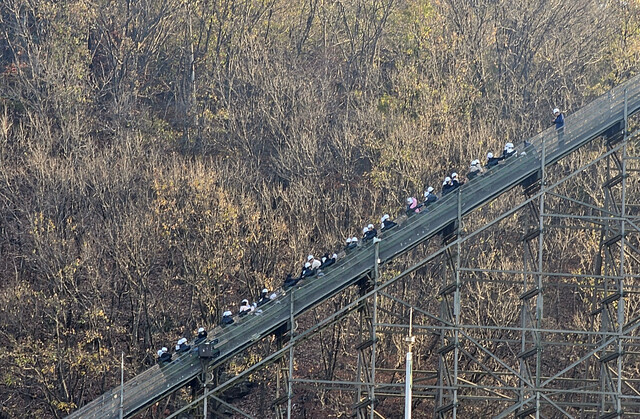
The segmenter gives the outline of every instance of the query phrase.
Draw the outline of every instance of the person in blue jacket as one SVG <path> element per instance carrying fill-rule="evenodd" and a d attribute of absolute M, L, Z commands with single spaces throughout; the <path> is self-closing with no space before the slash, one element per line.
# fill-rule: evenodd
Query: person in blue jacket
<path fill-rule="evenodd" d="M 555 124 L 556 130 L 560 130 L 564 128 L 564 116 L 557 107 L 553 111 L 553 113 L 555 117 L 552 122 Z"/>
<path fill-rule="evenodd" d="M 564 143 L 564 130 L 565 122 L 563 113 L 561 113 L 559 109 L 555 108 L 553 111 L 555 117 L 552 122 L 556 125 L 555 126 L 558 138 L 558 145 L 561 147 Z"/>

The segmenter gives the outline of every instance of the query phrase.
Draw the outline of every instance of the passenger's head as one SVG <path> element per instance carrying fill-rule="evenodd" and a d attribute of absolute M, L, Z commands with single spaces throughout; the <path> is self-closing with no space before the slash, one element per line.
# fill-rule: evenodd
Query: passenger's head
<path fill-rule="evenodd" d="M 305 268 L 309 268 L 311 267 L 311 263 L 310 262 L 306 262 L 304 266 Z"/>
<path fill-rule="evenodd" d="M 356 243 L 358 242 L 358 238 L 357 237 L 353 237 L 352 239 L 352 243 Z"/>
<path fill-rule="evenodd" d="M 157 351 L 157 355 L 160 356 L 164 353 L 163 352 L 162 349 L 161 349 Z"/>
<path fill-rule="evenodd" d="M 223 317 L 227 317 L 232 316 L 232 312 L 230 311 L 226 311 L 223 313 Z"/>
<path fill-rule="evenodd" d="M 372 224 L 370 224 L 366 227 L 370 230 L 372 230 L 374 227 L 374 225 Z"/>
<path fill-rule="evenodd" d="M 352 242 L 352 238 L 350 237 L 346 239 L 346 243 L 349 244 Z"/>
<path fill-rule="evenodd" d="M 177 345 L 181 345 L 187 342 L 187 339 L 183 337 L 184 338 L 179 339 L 177 343 L 179 344 Z"/>
<path fill-rule="evenodd" d="M 451 177 L 452 179 L 457 180 L 458 176 L 459 175 L 455 172 L 453 173 L 452 173 Z"/>
<path fill-rule="evenodd" d="M 262 291 L 262 294 L 267 294 L 268 293 L 268 289 L 266 288 L 265 287 Z"/>
<path fill-rule="evenodd" d="M 310 261 L 314 258 L 313 255 L 308 255 L 307 260 Z"/>
<path fill-rule="evenodd" d="M 243 299 L 241 303 L 244 305 L 248 305 L 249 301 L 247 299 Z"/>
<path fill-rule="evenodd" d="M 490 159 L 494 157 L 492 152 L 488 152 L 490 153 L 487 153 L 487 158 Z"/>
<path fill-rule="evenodd" d="M 553 109 L 554 116 L 555 114 L 556 116 L 560 114 L 560 110 L 557 108 Z"/>
<path fill-rule="evenodd" d="M 409 197 L 407 199 L 407 204 L 411 204 L 412 203 L 412 199 L 413 198 Z"/>
<path fill-rule="evenodd" d="M 199 334 L 205 332 L 205 329 L 202 327 L 201 326 L 198 330 L 198 332 Z"/>
<path fill-rule="evenodd" d="M 166 347 L 162 347 L 161 350 L 164 354 L 165 353 L 169 351 L 168 350 Z"/>
<path fill-rule="evenodd" d="M 434 190 L 434 188 L 430 186 L 427 188 L 427 192 L 430 193 L 432 193 Z"/>

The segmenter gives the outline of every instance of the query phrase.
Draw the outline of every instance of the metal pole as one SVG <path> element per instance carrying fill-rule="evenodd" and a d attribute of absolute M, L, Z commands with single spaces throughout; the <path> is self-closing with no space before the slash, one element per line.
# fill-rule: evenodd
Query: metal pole
<path fill-rule="evenodd" d="M 292 379 L 293 369 L 293 355 L 294 357 L 293 348 L 292 344 L 289 349 L 289 369 L 288 373 L 287 408 L 287 419 L 291 419 L 292 411 L 293 385 Z M 290 341 L 292 341 L 294 336 L 295 323 L 294 314 L 294 288 L 292 288 L 290 295 Z"/>
<path fill-rule="evenodd" d="M 625 271 L 624 267 L 625 261 L 625 223 L 624 218 L 626 214 L 626 179 L 627 175 L 626 170 L 627 148 L 627 132 L 628 114 L 627 89 L 624 90 L 624 135 L 623 140 L 625 143 L 622 150 L 623 154 L 622 159 L 622 174 L 621 209 L 621 226 L 620 257 L 619 274 L 620 278 L 619 283 L 619 292 L 620 294 L 618 306 L 618 330 L 619 336 L 618 341 L 617 350 L 620 355 L 617 359 L 617 386 L 616 409 L 619 415 L 622 410 L 621 397 L 622 399 L 622 389 L 623 359 L 622 355 L 623 351 L 623 328 L 625 321 L 625 310 L 624 277 Z"/>
<path fill-rule="evenodd" d="M 543 287 L 542 283 L 543 261 L 544 227 L 544 201 L 546 186 L 545 166 L 546 162 L 546 138 L 543 138 L 542 145 L 541 168 L 541 191 L 539 203 L 539 221 L 538 250 L 538 267 L 537 280 L 538 294 L 536 297 L 536 330 L 534 333 L 534 343 L 537 349 L 536 354 L 536 375 L 535 379 L 536 385 L 536 411 L 535 415 L 536 419 L 540 419 L 540 393 L 539 393 L 541 369 L 541 337 L 539 331 L 542 325 L 543 309 Z"/>
<path fill-rule="evenodd" d="M 459 366 L 458 362 L 459 356 L 459 330 L 461 311 L 461 282 L 460 278 L 461 260 L 461 241 L 459 240 L 462 229 L 461 188 L 458 188 L 457 223 L 458 237 L 456 249 L 456 259 L 455 276 L 456 286 L 454 296 L 454 322 L 455 326 L 454 333 L 454 362 L 453 385 L 453 405 L 452 418 L 457 419 L 458 393 L 458 380 Z"/>
<path fill-rule="evenodd" d="M 207 397 L 208 384 L 206 380 L 205 383 L 204 393 L 203 410 L 203 418 L 206 419 L 207 419 L 208 415 L 208 395 Z M 206 376 L 206 371 L 205 374 Z"/>
<path fill-rule="evenodd" d="M 374 391 L 375 382 L 376 346 L 376 334 L 377 312 L 377 300 L 378 294 L 376 290 L 373 296 L 374 299 L 373 303 L 372 324 L 371 335 L 372 340 L 371 369 L 370 400 L 370 419 L 375 419 L 375 389 Z M 379 256 L 379 243 L 382 240 L 376 237 L 373 239 L 374 245 L 374 258 L 375 256 L 374 265 L 374 289 L 377 290 L 379 279 L 379 265 L 380 261 Z"/>
<path fill-rule="evenodd" d="M 124 383 L 124 352 L 121 352 L 121 383 L 120 396 L 119 417 L 121 419 L 123 419 L 123 411 Z"/>
<path fill-rule="evenodd" d="M 405 339 L 409 346 L 408 351 L 406 355 L 406 368 L 405 375 L 406 373 L 405 384 L 405 419 L 411 419 L 412 397 L 412 348 L 415 338 L 412 334 L 412 327 L 413 307 L 410 307 L 409 335 Z"/>
<path fill-rule="evenodd" d="M 200 358 L 201 360 L 202 371 L 204 384 L 203 398 L 204 396 L 203 405 L 203 419 L 207 419 L 208 415 L 208 393 L 209 383 L 208 364 L 209 364 L 204 358 Z"/>

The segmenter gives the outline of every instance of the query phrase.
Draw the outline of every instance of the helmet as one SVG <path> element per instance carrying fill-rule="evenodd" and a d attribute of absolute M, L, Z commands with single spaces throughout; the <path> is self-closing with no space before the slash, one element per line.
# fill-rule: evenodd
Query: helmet
<path fill-rule="evenodd" d="M 369 228 L 367 229 L 373 229 L 374 227 L 374 225 L 373 224 L 369 224 L 367 227 Z"/>
<path fill-rule="evenodd" d="M 558 108 L 554 108 L 553 111 L 554 115 L 555 114 L 560 112 Z"/>
<path fill-rule="evenodd" d="M 494 157 L 493 155 L 494 154 L 490 152 L 488 153 L 487 154 L 487 158 L 490 159 Z"/>
<path fill-rule="evenodd" d="M 313 255 L 308 255 L 307 260 L 309 261 L 313 259 L 314 258 Z"/>
<path fill-rule="evenodd" d="M 306 268 L 307 268 L 311 267 L 311 263 L 307 262 L 306 262 L 304 266 Z"/>
<path fill-rule="evenodd" d="M 262 291 L 262 293 L 268 293 L 268 289 L 266 288 L 265 287 Z"/>
<path fill-rule="evenodd" d="M 451 178 L 450 177 L 446 177 L 444 181 L 446 183 L 447 183 L 451 182 Z"/>
<path fill-rule="evenodd" d="M 206 330 L 202 327 L 201 327 L 198 329 L 198 333 L 202 333 Z"/>
<path fill-rule="evenodd" d="M 162 349 L 161 349 L 157 351 L 157 355 L 160 356 L 164 353 L 163 352 Z"/>
<path fill-rule="evenodd" d="M 507 144 L 506 142 L 505 148 L 512 148 L 510 149 L 514 148 L 514 147 L 513 143 L 509 142 Z"/>
<path fill-rule="evenodd" d="M 348 244 L 352 242 L 352 238 L 350 237 L 346 239 L 346 243 Z"/>
<path fill-rule="evenodd" d="M 184 338 L 182 338 L 178 340 L 178 344 L 181 345 L 187 342 L 187 339 L 183 337 Z"/>
<path fill-rule="evenodd" d="M 433 192 L 434 188 L 430 186 L 427 188 L 427 192 L 429 193 Z"/>
<path fill-rule="evenodd" d="M 225 317 L 232 316 L 232 312 L 230 311 L 226 311 L 223 313 L 223 317 Z"/>
<path fill-rule="evenodd" d="M 367 232 L 369 230 L 368 227 L 364 227 L 363 230 L 363 234 Z"/>
<path fill-rule="evenodd" d="M 353 237 L 352 240 L 352 244 L 354 242 L 358 242 L 358 238 L 357 237 Z"/>
<path fill-rule="evenodd" d="M 455 179 L 459 176 L 458 175 L 455 171 L 453 174 L 452 172 L 451 178 Z"/>
<path fill-rule="evenodd" d="M 166 347 L 162 347 L 161 350 L 164 354 L 165 353 L 169 351 L 168 350 Z"/>
<path fill-rule="evenodd" d="M 412 199 L 413 198 L 409 197 L 407 199 L 407 204 L 411 204 L 412 203 Z"/>
<path fill-rule="evenodd" d="M 248 304 L 249 303 L 247 299 L 243 299 L 242 302 L 242 304 Z"/>

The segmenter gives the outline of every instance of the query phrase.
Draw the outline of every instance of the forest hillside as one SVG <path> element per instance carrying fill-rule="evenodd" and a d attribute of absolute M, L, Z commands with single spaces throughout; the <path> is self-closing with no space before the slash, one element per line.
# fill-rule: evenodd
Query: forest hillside
<path fill-rule="evenodd" d="M 225 309 L 236 309 L 242 298 L 256 299 L 262 287 L 277 288 L 288 272 L 298 271 L 307 254 L 335 248 L 386 212 L 396 216 L 408 195 L 421 195 L 426 185 L 437 187 L 451 171 L 465 172 L 470 161 L 501 150 L 507 140 L 516 143 L 550 126 L 555 106 L 568 114 L 637 73 L 640 56 L 640 1 L 482 0 L 157 0 L 3 0 L 0 4 L 0 340 L 0 417 L 61 417 L 119 383 L 120 354 L 124 352 L 128 377 L 154 364 L 156 350 L 201 327 L 216 325 Z M 575 245 L 566 256 L 579 265 L 582 249 Z M 335 349 L 347 334 L 336 336 Z"/>

